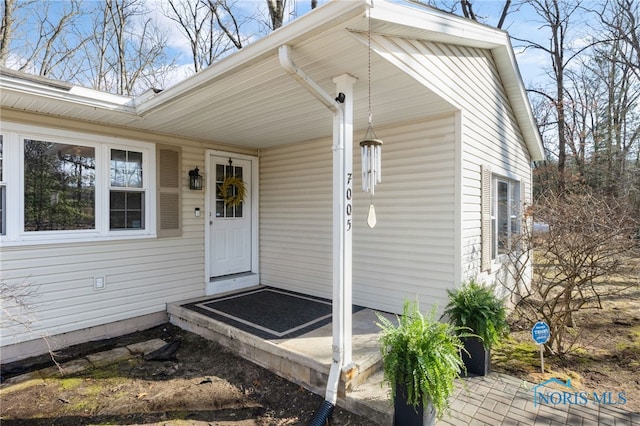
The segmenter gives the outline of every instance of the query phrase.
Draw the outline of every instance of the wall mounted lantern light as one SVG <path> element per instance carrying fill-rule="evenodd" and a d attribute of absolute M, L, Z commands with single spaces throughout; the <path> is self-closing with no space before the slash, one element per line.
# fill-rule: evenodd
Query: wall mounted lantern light
<path fill-rule="evenodd" d="M 189 171 L 189 189 L 192 190 L 202 190 L 203 188 L 203 176 L 200 175 L 197 165 L 195 169 Z"/>

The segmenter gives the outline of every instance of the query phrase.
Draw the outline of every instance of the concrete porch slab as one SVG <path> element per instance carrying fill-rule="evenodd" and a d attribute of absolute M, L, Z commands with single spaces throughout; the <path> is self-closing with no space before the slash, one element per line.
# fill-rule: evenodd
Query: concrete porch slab
<path fill-rule="evenodd" d="M 318 394 L 324 395 L 330 369 L 332 354 L 332 324 L 325 325 L 295 338 L 266 340 L 222 322 L 193 311 L 182 306 L 195 301 L 192 300 L 169 304 L 166 309 L 171 323 L 184 329 L 219 343 L 238 355 L 272 371 L 277 374 Z M 349 369 L 342 372 L 339 396 L 344 402 L 345 393 L 363 383 L 372 375 L 379 371 L 382 365 L 378 341 L 378 328 L 375 324 L 377 320 L 375 312 L 369 309 L 363 309 L 353 314 L 353 362 Z"/>

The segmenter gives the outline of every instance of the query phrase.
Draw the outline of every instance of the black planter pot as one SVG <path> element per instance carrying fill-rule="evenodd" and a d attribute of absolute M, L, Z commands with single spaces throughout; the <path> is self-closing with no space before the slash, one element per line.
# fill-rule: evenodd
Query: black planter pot
<path fill-rule="evenodd" d="M 436 417 L 434 408 L 430 403 L 426 408 L 421 405 L 415 407 L 407 403 L 407 395 L 406 386 L 397 383 L 396 388 L 396 395 L 394 403 L 394 426 L 434 426 Z"/>
<path fill-rule="evenodd" d="M 482 340 L 477 337 L 465 337 L 461 339 L 466 350 L 462 354 L 462 359 L 466 368 L 467 375 L 473 374 L 474 375 L 480 375 L 484 376 L 489 373 L 490 359 L 490 350 L 485 349 Z"/>

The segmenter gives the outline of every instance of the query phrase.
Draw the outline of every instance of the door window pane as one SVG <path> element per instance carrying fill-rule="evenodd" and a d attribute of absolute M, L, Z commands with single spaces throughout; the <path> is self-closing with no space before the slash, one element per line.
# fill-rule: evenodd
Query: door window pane
<path fill-rule="evenodd" d="M 233 207 L 233 211 L 231 216 L 237 218 L 243 218 L 243 210 L 244 200 L 237 205 Z M 243 179 L 243 167 L 232 167 L 232 171 L 233 175 L 241 180 Z M 235 187 L 233 190 L 233 195 L 236 196 L 238 195 L 238 191 Z"/>
<path fill-rule="evenodd" d="M 243 176 L 243 167 L 238 167 L 231 165 L 216 164 L 216 217 L 233 218 L 243 218 L 243 202 L 236 206 L 226 204 L 224 200 L 227 197 L 232 197 L 237 195 L 237 189 L 233 186 L 226 187 L 226 194 L 221 193 L 224 182 L 227 177 L 236 177 L 242 180 Z"/>
<path fill-rule="evenodd" d="M 95 229 L 95 192 L 96 166 L 95 149 L 92 147 L 26 139 L 24 145 L 24 231 L 78 230 Z"/>

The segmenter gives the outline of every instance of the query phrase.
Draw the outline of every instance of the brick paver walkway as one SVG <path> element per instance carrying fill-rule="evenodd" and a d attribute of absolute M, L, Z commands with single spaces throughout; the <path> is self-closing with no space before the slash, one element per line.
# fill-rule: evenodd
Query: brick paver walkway
<path fill-rule="evenodd" d="M 640 426 L 640 414 L 630 412 L 612 404 L 600 404 L 595 401 L 569 396 L 570 403 L 556 403 L 545 402 L 534 404 L 534 393 L 546 390 L 556 395 L 555 401 L 559 402 L 559 397 L 564 393 L 561 388 L 538 387 L 507 375 L 494 373 L 484 377 L 470 377 L 461 381 L 464 385 L 458 384 L 456 392 L 451 402 L 451 412 L 438 422 L 437 426 L 484 425 L 557 425 L 585 426 L 590 425 Z M 614 392 L 610 402 L 624 402 L 617 399 Z M 627 398 L 635 396 L 627 395 Z"/>

